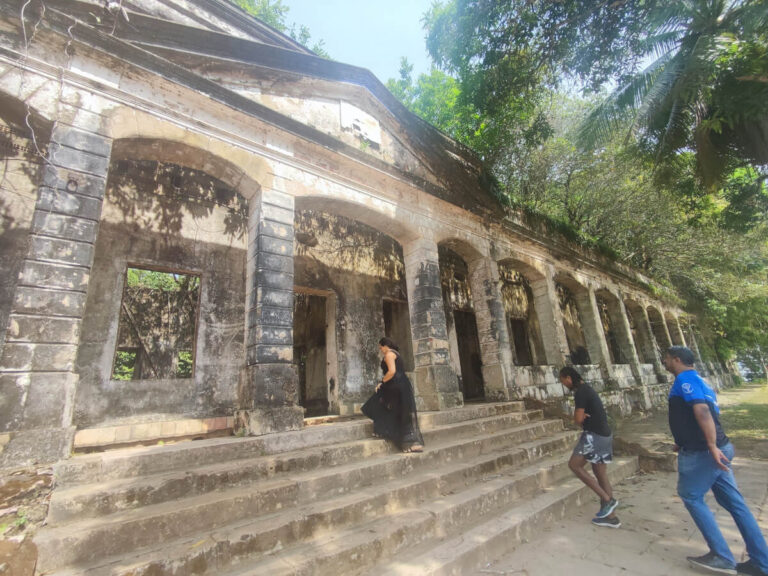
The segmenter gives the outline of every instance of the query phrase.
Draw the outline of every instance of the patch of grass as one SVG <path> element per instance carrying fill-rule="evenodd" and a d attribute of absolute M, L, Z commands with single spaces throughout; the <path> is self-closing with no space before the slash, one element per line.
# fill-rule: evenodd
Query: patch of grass
<path fill-rule="evenodd" d="M 731 399 L 722 407 L 721 420 L 728 436 L 735 439 L 768 440 L 768 388 L 763 381 L 759 386 L 750 386 L 751 390 L 746 390 L 742 387 L 721 393 L 726 396 L 734 395 L 739 397 Z"/>

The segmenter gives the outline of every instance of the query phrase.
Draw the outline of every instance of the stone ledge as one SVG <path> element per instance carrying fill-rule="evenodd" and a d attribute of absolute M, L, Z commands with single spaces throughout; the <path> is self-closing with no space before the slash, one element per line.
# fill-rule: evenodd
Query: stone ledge
<path fill-rule="evenodd" d="M 175 440 L 201 435 L 231 432 L 234 426 L 234 416 L 200 419 L 183 419 L 177 420 L 139 423 L 97 428 L 80 429 L 75 433 L 73 451 L 90 451 L 98 449 L 152 441 Z"/>

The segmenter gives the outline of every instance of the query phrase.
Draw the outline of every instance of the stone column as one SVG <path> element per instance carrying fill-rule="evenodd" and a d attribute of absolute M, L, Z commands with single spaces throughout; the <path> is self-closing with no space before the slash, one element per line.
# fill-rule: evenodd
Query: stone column
<path fill-rule="evenodd" d="M 666 370 L 662 364 L 660 355 L 663 351 L 662 347 L 656 340 L 656 335 L 652 328 L 646 306 L 641 306 L 642 316 L 639 320 L 643 323 L 643 329 L 646 330 L 650 338 L 650 343 L 652 347 L 652 354 L 654 370 L 661 381 L 666 381 L 667 374 Z"/>
<path fill-rule="evenodd" d="M 624 302 L 619 298 L 614 302 L 609 304 L 610 307 L 614 307 L 615 313 L 614 317 L 617 325 L 619 341 L 622 350 L 627 356 L 628 362 L 636 367 L 640 362 L 639 355 L 633 338 L 628 316 Z"/>
<path fill-rule="evenodd" d="M 6 443 L 0 450 L 0 467 L 54 462 L 69 456 L 74 434 L 73 409 L 78 377 L 74 370 L 90 272 L 99 225 L 112 144 L 109 138 L 59 123 L 53 131 L 30 232 L 28 248 L 9 317 L 6 340 L 0 360 L 0 393 L 4 412 L 12 417 L 0 424 Z"/>
<path fill-rule="evenodd" d="M 613 301 L 609 302 L 609 308 L 614 311 L 613 317 L 616 324 L 617 336 L 619 340 L 619 345 L 626 356 L 627 361 L 630 365 L 633 375 L 639 385 L 642 381 L 642 376 L 639 365 L 640 361 L 632 335 L 631 328 L 624 303 L 620 297 Z"/>
<path fill-rule="evenodd" d="M 561 367 L 565 365 L 569 352 L 565 331 L 563 317 L 555 285 L 553 271 L 549 271 L 544 277 L 529 280 L 534 300 L 534 306 L 539 323 L 547 364 Z"/>
<path fill-rule="evenodd" d="M 591 287 L 574 295 L 581 315 L 584 334 L 592 363 L 599 364 L 604 380 L 614 378 L 613 368 L 596 300 L 595 292 Z"/>
<path fill-rule="evenodd" d="M 506 318 L 499 288 L 500 281 L 497 263 L 484 256 L 468 264 L 473 304 L 476 315 L 482 362 L 482 369 L 486 399 L 497 401 L 509 400 L 513 381 L 513 357 L 507 327 Z"/>
<path fill-rule="evenodd" d="M 463 399 L 455 372 L 450 365 L 446 321 L 442 295 L 437 244 L 432 239 L 420 238 L 403 245 L 403 249 L 415 366 L 415 379 L 414 384 L 419 410 L 440 410 L 462 405 Z"/>
<path fill-rule="evenodd" d="M 672 342 L 676 345 L 680 345 L 685 346 L 686 342 L 685 338 L 680 326 L 677 317 L 673 318 L 671 322 L 670 322 L 665 315 L 665 322 L 670 333 L 671 338 Z"/>
<path fill-rule="evenodd" d="M 298 375 L 293 360 L 293 309 L 294 267 L 293 252 L 294 230 L 294 200 L 292 196 L 271 189 L 263 189 L 251 199 L 249 206 L 249 232 L 246 287 L 246 366 L 239 386 L 235 428 L 254 436 L 279 431 L 300 429 L 303 425 L 303 410 L 298 404 Z"/>

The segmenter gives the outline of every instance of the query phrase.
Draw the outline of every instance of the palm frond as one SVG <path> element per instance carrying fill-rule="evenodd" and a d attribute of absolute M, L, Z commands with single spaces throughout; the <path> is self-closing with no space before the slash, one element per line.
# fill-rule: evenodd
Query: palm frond
<path fill-rule="evenodd" d="M 646 99 L 648 92 L 653 89 L 660 75 L 663 75 L 674 55 L 667 53 L 652 63 L 642 71 L 629 80 L 624 86 L 615 91 L 596 106 L 579 126 L 577 140 L 582 147 L 593 148 L 609 140 L 616 132 L 618 128 L 625 126 L 629 123 L 629 132 L 633 131 L 637 116 L 636 110 L 642 106 Z"/>
<path fill-rule="evenodd" d="M 652 55 L 657 59 L 670 52 L 677 50 L 684 35 L 684 32 L 680 30 L 673 30 L 667 32 L 661 33 L 646 37 L 641 43 L 640 48 L 646 56 Z"/>

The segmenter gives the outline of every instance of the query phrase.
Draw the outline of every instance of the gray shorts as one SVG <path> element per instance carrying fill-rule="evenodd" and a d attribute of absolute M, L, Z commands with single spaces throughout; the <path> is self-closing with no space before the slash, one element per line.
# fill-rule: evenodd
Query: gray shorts
<path fill-rule="evenodd" d="M 593 464 L 602 463 L 608 463 L 612 462 L 613 450 L 613 436 L 602 436 L 592 432 L 583 430 L 578 442 L 573 451 L 573 455 L 578 455 L 582 456 L 589 462 Z"/>

